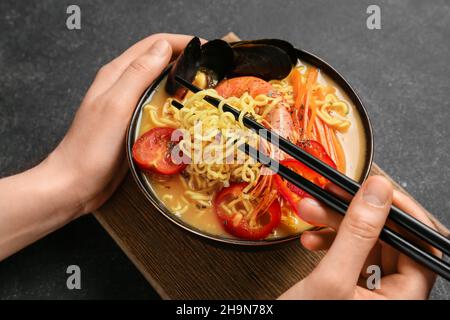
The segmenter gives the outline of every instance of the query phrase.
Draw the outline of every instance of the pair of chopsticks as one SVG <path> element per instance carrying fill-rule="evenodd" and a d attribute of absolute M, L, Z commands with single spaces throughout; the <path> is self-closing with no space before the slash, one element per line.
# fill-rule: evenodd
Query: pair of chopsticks
<path fill-rule="evenodd" d="M 265 134 L 260 136 L 270 142 L 279 141 L 278 148 L 309 167 L 352 195 L 359 191 L 360 185 L 355 181 L 319 160 L 288 140 L 269 130 L 251 118 L 244 115 L 243 120 L 244 125 L 257 133 L 264 132 Z M 349 204 L 314 184 L 300 175 L 246 144 L 242 144 L 239 148 L 257 161 L 273 170 L 286 180 L 305 191 L 339 213 L 345 215 Z M 399 251 L 407 255 L 441 276 L 450 282 L 450 264 L 408 241 L 400 234 L 385 225 L 379 238 Z M 431 228 L 395 206 L 391 206 L 388 218 L 414 235 L 450 256 L 450 240 Z M 201 89 L 176 75 L 175 80 L 194 93 L 201 91 Z M 223 110 L 232 114 L 237 120 L 240 115 L 240 111 L 224 103 Z M 221 100 L 207 95 L 203 99 L 217 108 Z M 180 109 L 185 107 L 174 99 L 171 104 Z"/>

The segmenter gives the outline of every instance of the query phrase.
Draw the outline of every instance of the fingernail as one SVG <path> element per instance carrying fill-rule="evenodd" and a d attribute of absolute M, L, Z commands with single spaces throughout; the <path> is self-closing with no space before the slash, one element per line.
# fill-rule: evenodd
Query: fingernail
<path fill-rule="evenodd" d="M 316 207 L 320 207 L 321 205 L 319 202 L 312 198 L 307 197 L 305 198 L 304 198 L 298 203 L 297 208 L 297 213 L 300 218 L 307 223 L 312 225 L 316 225 L 316 223 L 314 221 L 310 220 L 303 214 L 303 210 L 300 209 L 303 203 Z"/>
<path fill-rule="evenodd" d="M 376 207 L 384 207 L 388 201 L 390 196 L 389 191 L 385 184 L 376 179 L 369 179 L 366 184 L 364 188 L 363 195 L 363 200 L 369 204 Z"/>
<path fill-rule="evenodd" d="M 300 202 L 304 202 L 303 201 L 314 206 L 320 207 L 321 205 L 318 201 L 312 198 L 306 197 Z"/>
<path fill-rule="evenodd" d="M 297 212 L 299 212 L 301 211 L 300 208 L 304 203 L 307 204 L 309 204 L 313 206 L 319 207 L 320 205 L 321 204 L 314 199 L 307 197 L 306 197 L 302 199 L 297 203 Z"/>
<path fill-rule="evenodd" d="M 157 56 L 164 56 L 167 52 L 169 48 L 169 43 L 165 40 L 158 40 L 152 45 L 149 51 L 150 54 Z"/>

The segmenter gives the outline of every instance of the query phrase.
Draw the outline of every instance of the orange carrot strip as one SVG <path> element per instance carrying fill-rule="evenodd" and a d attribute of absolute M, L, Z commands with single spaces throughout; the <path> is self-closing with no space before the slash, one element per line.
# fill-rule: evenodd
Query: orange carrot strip
<path fill-rule="evenodd" d="M 293 92 L 295 101 L 297 101 L 297 98 L 299 98 L 299 92 L 301 84 L 301 75 L 299 70 L 297 69 L 293 69 L 293 70 L 291 73 L 290 77 L 293 89 Z"/>
<path fill-rule="evenodd" d="M 332 139 L 331 132 L 331 128 L 325 124 L 324 126 L 325 130 L 325 133 L 326 137 L 330 152 L 329 151 L 329 155 L 336 164 L 337 164 L 337 156 L 333 140 Z"/>
<path fill-rule="evenodd" d="M 326 96 L 325 90 L 323 86 L 319 86 L 318 89 L 313 92 L 313 95 L 315 95 L 317 99 L 318 100 L 322 100 L 322 102 L 325 98 L 325 94 Z"/>
<path fill-rule="evenodd" d="M 317 68 L 313 67 L 311 67 L 308 71 L 307 79 L 306 84 L 306 96 L 304 106 L 304 119 L 303 128 L 304 132 L 306 132 L 309 112 L 309 106 L 313 87 L 316 82 L 318 74 L 318 72 Z"/>
<path fill-rule="evenodd" d="M 312 139 L 317 141 L 318 139 L 319 134 L 318 131 L 317 125 L 317 121 L 314 121 L 313 128 Z"/>
<path fill-rule="evenodd" d="M 336 131 L 333 129 L 331 129 L 331 135 L 336 152 L 337 158 L 337 167 L 340 172 L 345 173 L 346 171 L 346 160 L 344 151 L 342 146 L 336 135 Z"/>
<path fill-rule="evenodd" d="M 298 110 L 300 109 L 303 97 L 304 87 L 302 80 L 302 75 L 298 69 L 295 69 L 291 72 L 290 77 L 291 83 L 293 87 L 294 101 L 294 105 L 292 117 L 293 121 L 293 131 L 296 132 L 296 135 L 293 135 L 294 140 L 298 140 L 301 135 L 301 128 L 302 126 L 300 122 Z M 292 141 L 295 143 L 296 141 Z"/>
<path fill-rule="evenodd" d="M 326 87 L 326 94 L 335 94 L 336 92 L 336 90 L 333 86 L 329 85 Z"/>
<path fill-rule="evenodd" d="M 320 118 L 318 117 L 317 116 L 315 120 L 317 127 L 318 131 L 318 135 L 317 137 L 320 143 L 323 145 L 329 155 L 329 147 L 326 138 L 324 130 L 324 126 Z"/>
<path fill-rule="evenodd" d="M 299 117 L 299 110 L 294 108 L 292 116 L 293 124 L 293 132 L 294 130 L 297 134 L 297 138 L 299 139 L 301 135 L 301 125 Z M 292 141 L 295 143 L 298 141 Z"/>
<path fill-rule="evenodd" d="M 295 108 L 299 109 L 302 107 L 302 103 L 304 99 L 306 90 L 306 84 L 302 82 L 300 82 L 299 88 L 298 95 L 295 101 Z"/>
<path fill-rule="evenodd" d="M 307 130 L 306 132 L 308 136 L 311 135 L 312 128 L 314 123 L 315 123 L 315 119 L 317 114 L 315 100 L 313 97 L 311 100 L 310 106 L 311 112 L 311 117 L 309 123 L 308 121 Z"/>

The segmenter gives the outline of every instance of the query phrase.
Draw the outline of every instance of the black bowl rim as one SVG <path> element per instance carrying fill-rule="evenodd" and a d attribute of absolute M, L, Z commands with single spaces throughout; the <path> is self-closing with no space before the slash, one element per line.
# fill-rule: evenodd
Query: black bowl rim
<path fill-rule="evenodd" d="M 228 238 L 208 233 L 188 224 L 178 217 L 173 214 L 157 197 L 151 189 L 147 188 L 146 176 L 136 166 L 132 158 L 132 149 L 135 139 L 138 121 L 142 113 L 142 109 L 146 102 L 154 93 L 159 84 L 170 70 L 171 66 L 170 64 L 146 90 L 140 99 L 133 113 L 126 135 L 126 150 L 127 158 L 133 177 L 141 191 L 146 197 L 156 208 L 161 214 L 181 228 L 203 238 L 229 244 L 243 246 L 264 246 L 278 244 L 300 238 L 300 234 L 293 235 L 277 239 L 266 239 L 256 241 Z M 307 51 L 300 49 L 296 49 L 297 56 L 300 60 L 318 68 L 336 82 L 347 95 L 359 113 L 363 126 L 366 139 L 366 149 L 365 164 L 359 182 L 363 182 L 369 175 L 373 161 L 374 147 L 372 127 L 368 113 L 362 101 L 357 93 L 339 72 L 322 59 Z"/>

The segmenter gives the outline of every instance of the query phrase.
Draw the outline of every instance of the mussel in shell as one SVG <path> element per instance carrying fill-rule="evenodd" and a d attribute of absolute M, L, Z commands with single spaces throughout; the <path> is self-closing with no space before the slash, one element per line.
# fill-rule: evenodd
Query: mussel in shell
<path fill-rule="evenodd" d="M 175 76 L 179 76 L 188 81 L 193 82 L 198 71 L 205 73 L 208 79 L 208 87 L 214 87 L 221 79 L 241 76 L 254 76 L 265 80 L 282 79 L 289 75 L 293 65 L 297 64 L 297 57 L 294 47 L 287 41 L 276 39 L 266 39 L 228 43 L 220 39 L 213 40 L 201 45 L 200 41 L 198 37 L 194 37 L 188 44 L 180 56 L 178 57 L 169 73 L 165 91 L 181 99 L 187 91 L 175 81 Z"/>
<path fill-rule="evenodd" d="M 292 44 L 284 40 L 278 39 L 260 39 L 258 40 L 253 40 L 239 41 L 230 43 L 230 44 L 233 48 L 241 46 L 254 45 L 269 45 L 274 46 L 279 48 L 289 55 L 290 58 L 293 65 L 297 63 L 298 58 L 297 57 L 296 51 Z"/>
<path fill-rule="evenodd" d="M 166 90 L 168 93 L 177 97 L 181 97 L 185 95 L 186 89 L 185 89 L 175 81 L 175 74 L 183 78 L 188 81 L 192 82 L 194 79 L 196 74 L 199 69 L 202 54 L 201 53 L 201 45 L 199 37 L 194 37 L 187 45 L 183 51 L 178 57 L 175 61 L 169 74 L 166 84 Z"/>
<path fill-rule="evenodd" d="M 264 80 L 281 79 L 285 78 L 290 72 L 292 68 L 292 64 L 290 58 L 284 51 L 277 47 L 271 45 L 253 44 L 246 45 L 233 47 L 234 59 L 234 67 L 231 72 L 230 76 L 234 77 L 239 76 L 254 76 Z"/>
<path fill-rule="evenodd" d="M 216 39 L 208 42 L 201 46 L 201 59 L 200 66 L 203 71 L 211 70 L 217 78 L 216 80 L 220 80 L 224 78 L 232 69 L 234 64 L 234 57 L 233 50 L 228 43 L 220 39 Z"/>

